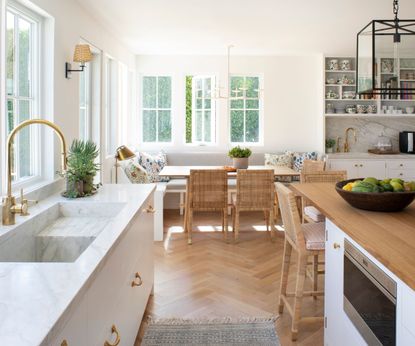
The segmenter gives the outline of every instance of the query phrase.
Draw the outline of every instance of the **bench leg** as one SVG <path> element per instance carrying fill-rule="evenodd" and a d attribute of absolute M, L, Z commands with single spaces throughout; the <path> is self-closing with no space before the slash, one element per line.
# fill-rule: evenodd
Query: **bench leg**
<path fill-rule="evenodd" d="M 184 192 L 180 192 L 180 215 L 183 216 L 184 206 L 184 194 L 185 194 Z"/>
<path fill-rule="evenodd" d="M 154 241 L 163 241 L 164 224 L 163 224 L 164 192 L 165 191 L 159 191 L 157 189 L 154 195 L 154 205 L 155 209 L 154 220 Z"/>

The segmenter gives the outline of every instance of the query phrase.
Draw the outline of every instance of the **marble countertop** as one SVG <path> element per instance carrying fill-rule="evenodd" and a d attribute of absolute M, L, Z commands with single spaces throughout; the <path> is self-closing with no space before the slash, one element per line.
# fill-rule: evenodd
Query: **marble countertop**
<path fill-rule="evenodd" d="M 360 152 L 351 152 L 347 153 L 337 153 L 327 154 L 327 158 L 330 160 L 331 159 L 372 159 L 381 160 L 402 159 L 411 159 L 415 160 L 415 155 L 401 153 L 401 154 L 388 155 L 388 154 L 384 155 L 380 155 L 368 153 Z"/>
<path fill-rule="evenodd" d="M 64 318 L 65 312 L 80 298 L 90 282 L 99 271 L 104 260 L 110 253 L 131 221 L 140 210 L 146 200 L 155 188 L 155 184 L 137 185 L 129 184 L 125 185 L 104 185 L 95 196 L 74 200 L 78 204 L 92 202 L 102 202 L 125 203 L 125 205 L 93 242 L 79 257 L 74 263 L 37 263 L 33 262 L 21 263 L 12 263 L 0 262 L 0 345 L 42 345 L 47 343 L 49 334 Z M 13 230 L 20 225 L 59 202 L 71 203 L 71 201 L 57 194 L 41 201 L 37 205 L 30 208 L 30 216 L 16 218 L 16 226 L 0 226 L 0 243 L 13 235 Z"/>

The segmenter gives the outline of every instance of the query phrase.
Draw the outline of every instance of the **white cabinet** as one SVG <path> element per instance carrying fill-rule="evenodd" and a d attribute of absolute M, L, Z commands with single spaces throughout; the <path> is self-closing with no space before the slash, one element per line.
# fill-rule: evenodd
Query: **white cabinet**
<path fill-rule="evenodd" d="M 391 178 L 400 178 L 404 180 L 415 180 L 415 160 L 390 160 L 386 162 L 387 172 L 387 176 Z"/>
<path fill-rule="evenodd" d="M 348 179 L 360 178 L 365 177 L 374 177 L 378 179 L 382 179 L 386 178 L 386 162 L 382 160 L 362 160 L 340 159 L 329 159 L 329 168 L 332 170 L 343 170 L 347 171 Z"/>
<path fill-rule="evenodd" d="M 325 327 L 324 331 L 325 345 L 335 345 L 336 341 L 343 332 L 343 327 L 341 321 L 339 321 L 340 315 L 342 311 L 343 295 L 343 245 L 344 239 L 338 230 L 327 222 L 325 253 L 325 274 L 326 278 L 331 278 L 325 280 L 325 319 L 324 323 Z"/>
<path fill-rule="evenodd" d="M 152 291 L 154 280 L 154 263 L 153 250 L 154 222 L 153 193 L 144 204 L 140 214 L 134 218 L 117 243 L 101 264 L 95 277 L 89 286 L 82 300 L 75 306 L 72 314 L 68 314 L 68 320 L 63 329 L 49 344 L 53 346 L 60 346 L 65 339 L 68 346 L 102 346 L 107 341 L 113 344 L 119 337 L 121 345 L 133 345 L 150 295 Z"/>

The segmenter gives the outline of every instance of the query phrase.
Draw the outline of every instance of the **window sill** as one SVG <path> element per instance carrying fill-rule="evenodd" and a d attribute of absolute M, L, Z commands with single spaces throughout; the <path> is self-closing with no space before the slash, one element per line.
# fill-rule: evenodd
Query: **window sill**
<path fill-rule="evenodd" d="M 57 178 L 53 180 L 40 180 L 34 183 L 29 186 L 24 190 L 24 194 L 25 198 L 38 201 L 46 198 L 64 189 L 64 178 Z M 20 199 L 20 188 L 12 188 L 12 194 L 18 199 Z"/>

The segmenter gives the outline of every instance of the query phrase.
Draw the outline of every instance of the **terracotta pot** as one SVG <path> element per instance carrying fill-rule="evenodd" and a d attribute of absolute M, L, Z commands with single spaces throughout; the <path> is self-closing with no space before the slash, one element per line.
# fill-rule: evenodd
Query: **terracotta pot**
<path fill-rule="evenodd" d="M 236 169 L 247 169 L 249 164 L 249 158 L 247 157 L 245 158 L 233 158 L 233 167 Z"/>
<path fill-rule="evenodd" d="M 91 194 L 94 188 L 93 179 L 94 181 L 94 177 L 95 176 L 91 175 L 85 178 L 83 182 L 83 193 L 86 194 Z"/>

